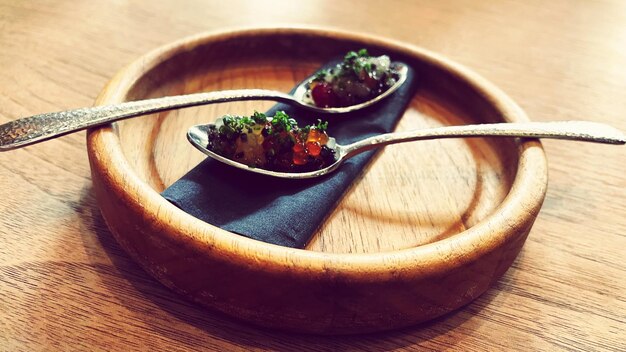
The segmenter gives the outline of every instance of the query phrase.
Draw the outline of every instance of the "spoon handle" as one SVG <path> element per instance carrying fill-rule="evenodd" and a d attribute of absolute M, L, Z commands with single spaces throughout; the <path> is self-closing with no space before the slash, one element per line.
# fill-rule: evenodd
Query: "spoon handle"
<path fill-rule="evenodd" d="M 512 137 L 535 138 L 547 138 L 573 140 L 611 144 L 626 144 L 626 136 L 620 131 L 606 124 L 584 121 L 558 121 L 556 122 L 501 123 L 468 125 L 451 126 L 384 134 L 367 138 L 344 147 L 344 153 L 349 156 L 357 154 L 367 150 L 390 144 L 440 138 L 477 137 Z"/>
<path fill-rule="evenodd" d="M 6 151 L 26 146 L 77 131 L 131 117 L 179 108 L 223 102 L 250 100 L 270 100 L 284 102 L 292 102 L 296 100 L 290 95 L 277 91 L 257 89 L 242 89 L 190 94 L 127 102 L 113 105 L 98 106 L 57 112 L 40 114 L 22 118 L 0 125 L 0 151 Z"/>

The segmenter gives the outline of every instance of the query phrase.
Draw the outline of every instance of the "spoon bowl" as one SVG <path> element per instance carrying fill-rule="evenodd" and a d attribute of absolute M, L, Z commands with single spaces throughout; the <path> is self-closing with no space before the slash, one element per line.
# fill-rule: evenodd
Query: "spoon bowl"
<path fill-rule="evenodd" d="M 403 85 L 407 78 L 408 70 L 407 66 L 400 63 L 395 62 L 391 64 L 394 68 L 394 72 L 398 73 L 398 78 L 393 85 L 383 92 L 370 100 L 358 104 L 342 107 L 319 107 L 310 103 L 306 96 L 310 90 L 310 86 L 314 80 L 316 76 L 315 74 L 309 77 L 296 87 L 293 93 L 294 105 L 298 105 L 314 112 L 323 113 L 329 113 L 338 114 L 351 112 L 366 108 L 379 102 L 395 92 L 399 87 Z"/>
<path fill-rule="evenodd" d="M 551 122 L 503 123 L 451 126 L 394 133 L 388 133 L 366 138 L 351 144 L 345 145 L 338 144 L 334 138 L 330 136 L 327 146 L 334 151 L 335 162 L 328 166 L 318 170 L 306 172 L 278 172 L 250 166 L 222 156 L 208 149 L 208 131 L 214 124 L 195 125 L 188 130 L 187 137 L 190 143 L 199 150 L 214 159 L 243 170 L 275 177 L 290 179 L 302 179 L 319 177 L 336 171 L 343 162 L 351 157 L 368 150 L 391 144 L 440 138 L 479 137 L 508 137 L 545 138 L 573 140 L 609 144 L 626 144 L 626 136 L 620 131 L 606 124 L 584 121 L 559 121 Z"/>
<path fill-rule="evenodd" d="M 247 89 L 229 90 L 171 96 L 159 98 L 125 102 L 119 104 L 107 105 L 40 114 L 22 118 L 0 125 L 0 152 L 23 147 L 85 129 L 133 117 L 174 109 L 225 102 L 253 100 L 266 100 L 282 102 L 298 106 L 319 113 L 342 114 L 362 109 L 377 103 L 395 92 L 406 80 L 408 69 L 404 64 L 393 63 L 397 68 L 398 79 L 389 89 L 374 98 L 359 104 L 343 107 L 320 107 L 316 106 L 305 99 L 309 86 L 315 78 L 315 74 L 304 80 L 295 90 L 293 95 L 277 91 L 260 89 Z"/>
<path fill-rule="evenodd" d="M 187 132 L 187 138 L 190 143 L 199 150 L 212 158 L 234 167 L 245 170 L 265 175 L 282 178 L 293 179 L 297 179 L 312 178 L 322 176 L 333 171 L 340 166 L 343 161 L 341 156 L 345 147 L 337 144 L 335 138 L 330 137 L 327 146 L 335 151 L 335 162 L 327 167 L 319 170 L 304 172 L 280 172 L 254 167 L 232 160 L 214 152 L 208 148 L 208 131 L 214 124 L 193 125 Z"/>

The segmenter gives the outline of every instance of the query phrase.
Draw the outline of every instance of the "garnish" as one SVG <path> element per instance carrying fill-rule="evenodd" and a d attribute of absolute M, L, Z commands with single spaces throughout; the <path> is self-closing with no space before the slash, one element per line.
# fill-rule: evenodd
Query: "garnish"
<path fill-rule="evenodd" d="M 208 131 L 208 149 L 225 157 L 252 167 L 257 167 L 273 171 L 290 172 L 302 172 L 318 170 L 332 164 L 335 160 L 334 151 L 327 146 L 329 138 L 326 132 L 329 123 L 318 120 L 317 124 L 299 128 L 297 122 L 283 111 L 278 111 L 273 117 L 269 117 L 262 113 L 256 112 L 251 116 L 237 116 L 227 115 L 217 120 L 215 125 Z"/>
<path fill-rule="evenodd" d="M 347 53 L 341 63 L 330 69 L 324 69 L 317 72 L 309 88 L 308 101 L 319 107 L 344 107 L 359 104 L 374 98 L 387 90 L 396 83 L 399 78 L 398 67 L 392 64 L 388 56 L 384 55 L 376 57 L 371 57 L 365 48 L 358 51 L 351 51 Z"/>

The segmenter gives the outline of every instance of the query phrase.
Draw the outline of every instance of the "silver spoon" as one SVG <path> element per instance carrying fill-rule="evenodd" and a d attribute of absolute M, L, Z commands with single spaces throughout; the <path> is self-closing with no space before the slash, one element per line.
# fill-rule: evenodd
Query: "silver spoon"
<path fill-rule="evenodd" d="M 620 131 L 606 124 L 583 121 L 560 121 L 553 122 L 503 123 L 450 126 L 383 134 L 367 138 L 348 145 L 337 144 L 334 138 L 330 137 L 327 146 L 335 151 L 335 162 L 329 166 L 319 170 L 299 173 L 283 172 L 277 172 L 249 166 L 224 157 L 215 153 L 208 149 L 208 130 L 212 124 L 194 126 L 189 129 L 187 135 L 189 141 L 198 149 L 212 158 L 235 167 L 252 172 L 276 177 L 292 179 L 301 179 L 318 177 L 333 172 L 346 160 L 362 152 L 390 144 L 422 140 L 441 138 L 474 137 L 508 137 L 545 138 L 574 140 L 610 144 L 626 144 L 626 136 Z"/>
<path fill-rule="evenodd" d="M 269 100 L 293 104 L 320 113 L 345 113 L 361 109 L 375 104 L 384 99 L 394 92 L 406 81 L 408 68 L 403 65 L 397 65 L 399 78 L 396 83 L 383 93 L 375 98 L 359 104 L 345 107 L 327 108 L 318 107 L 307 101 L 305 96 L 315 75 L 310 76 L 297 87 L 292 95 L 277 91 L 258 89 L 245 89 L 200 93 L 126 102 L 118 104 L 76 109 L 58 112 L 39 114 L 19 119 L 0 125 L 0 152 L 19 148 L 88 128 L 136 116 L 174 109 L 194 106 L 233 101 L 256 100 Z"/>

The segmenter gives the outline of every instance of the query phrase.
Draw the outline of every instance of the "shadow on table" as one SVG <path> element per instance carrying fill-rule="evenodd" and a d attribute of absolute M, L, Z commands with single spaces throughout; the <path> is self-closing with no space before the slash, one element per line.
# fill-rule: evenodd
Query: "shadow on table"
<path fill-rule="evenodd" d="M 210 310 L 187 300 L 166 288 L 150 276 L 123 251 L 107 228 L 94 199 L 93 191 L 90 186 L 84 190 L 80 205 L 81 211 L 91 215 L 93 224 L 88 224 L 88 231 L 83 231 L 83 240 L 89 255 L 94 258 L 93 265 L 101 278 L 103 286 L 129 311 L 135 313 L 132 318 L 139 319 L 150 328 L 150 334 L 158 334 L 189 349 L 214 347 L 220 350 L 229 347 L 270 349 L 280 351 L 305 350 L 326 351 L 375 350 L 379 351 L 390 350 L 408 346 L 421 346 L 435 348 L 453 347 L 472 331 L 477 329 L 481 324 L 480 319 L 469 320 L 479 313 L 498 295 L 499 290 L 490 289 L 477 300 L 461 309 L 429 322 L 412 327 L 389 332 L 343 336 L 325 336 L 290 333 L 270 330 L 250 325 L 236 320 L 218 312 Z M 96 258 L 108 257 L 113 266 L 97 262 Z M 93 245 L 92 233 L 96 234 L 100 247 Z M 436 344 L 429 341 L 442 335 L 449 335 L 448 338 L 438 339 Z M 463 324 L 463 332 L 453 332 Z M 139 335 L 145 327 L 137 327 Z"/>

